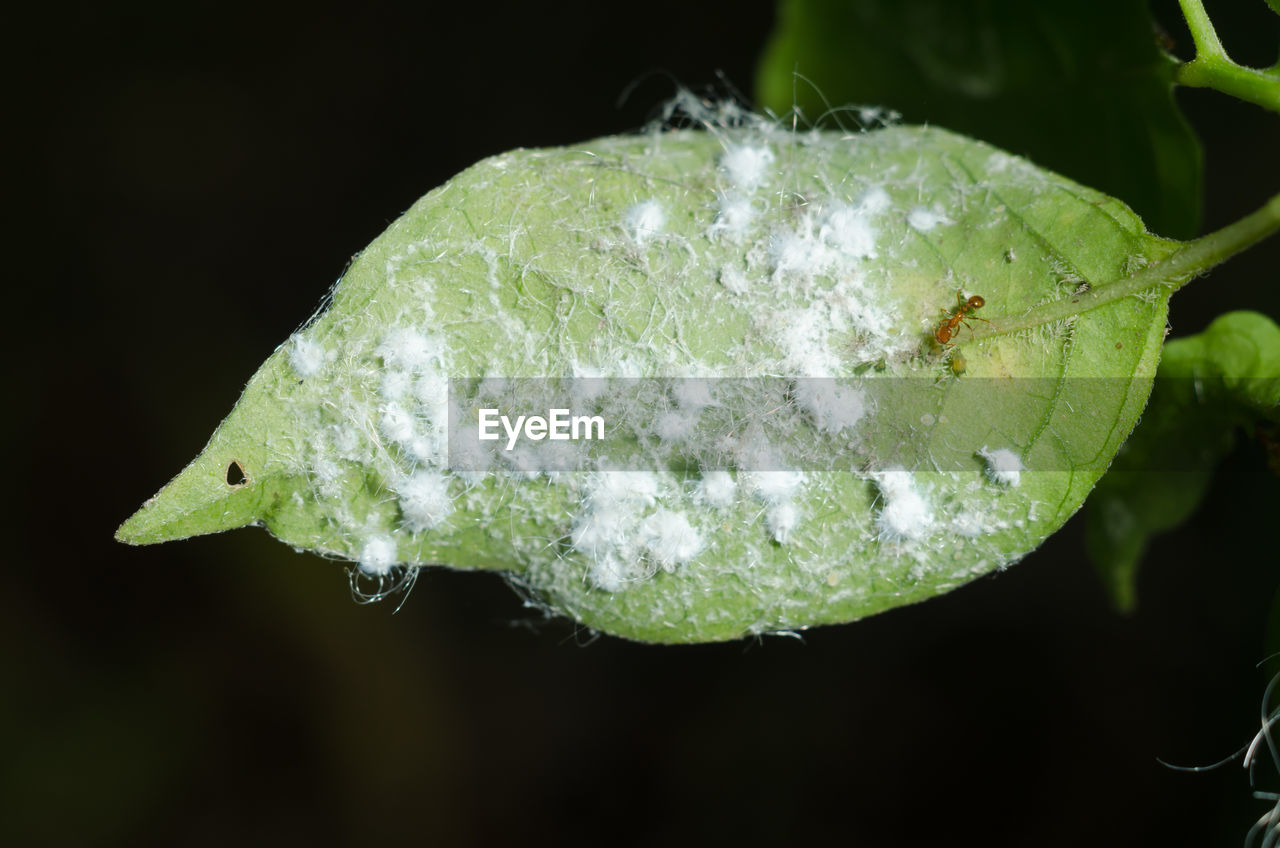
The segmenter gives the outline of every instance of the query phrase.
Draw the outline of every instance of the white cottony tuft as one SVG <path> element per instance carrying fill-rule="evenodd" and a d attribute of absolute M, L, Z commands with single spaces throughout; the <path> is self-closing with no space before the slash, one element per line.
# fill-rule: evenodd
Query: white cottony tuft
<path fill-rule="evenodd" d="M 769 167 L 775 160 L 775 154 L 766 146 L 756 146 L 748 144 L 730 146 L 720 159 L 720 164 L 731 184 L 740 190 L 749 192 L 768 180 Z"/>
<path fill-rule="evenodd" d="M 288 360 L 291 368 L 301 378 L 310 378 L 319 373 L 327 361 L 327 353 L 323 345 L 299 335 L 294 335 L 291 340 L 288 351 Z"/>
<path fill-rule="evenodd" d="M 721 508 L 732 504 L 736 493 L 737 485 L 733 477 L 728 471 L 720 470 L 705 472 L 694 493 L 695 500 L 713 508 Z"/>
<path fill-rule="evenodd" d="M 662 231 L 666 220 L 666 216 L 659 202 L 655 200 L 647 200 L 632 206 L 628 211 L 626 219 L 626 230 L 636 244 L 642 244 Z"/>
<path fill-rule="evenodd" d="M 900 468 L 894 468 L 872 474 L 884 500 L 876 520 L 882 536 L 887 541 L 918 541 L 929 535 L 934 519 L 924 499 L 915 487 L 912 473 Z"/>
<path fill-rule="evenodd" d="M 360 552 L 358 562 L 360 570 L 368 574 L 376 576 L 385 576 L 396 562 L 397 553 L 395 541 L 389 536 L 375 536 L 367 541 L 363 546 Z"/>
<path fill-rule="evenodd" d="M 687 563 L 699 553 L 703 546 L 703 540 L 683 514 L 669 510 L 661 509 L 646 518 L 640 530 L 647 551 L 651 559 L 664 570 L 671 571 L 677 565 Z"/>
<path fill-rule="evenodd" d="M 976 454 L 987 462 L 986 473 L 991 480 L 998 484 L 1013 487 L 1017 487 L 1020 483 L 1021 473 L 1024 469 L 1021 459 L 1017 454 L 1006 448 L 999 448 L 991 451 L 985 445 Z"/>
<path fill-rule="evenodd" d="M 738 242 L 748 233 L 757 216 L 757 210 L 749 198 L 733 193 L 721 195 L 719 199 L 719 210 L 714 222 L 707 230 L 708 236 L 727 236 L 731 241 Z"/>
<path fill-rule="evenodd" d="M 865 393 L 861 390 L 832 379 L 801 379 L 796 382 L 794 392 L 796 402 L 809 413 L 817 427 L 826 432 L 835 434 L 852 427 L 864 418 L 868 411 Z"/>
<path fill-rule="evenodd" d="M 942 224 L 950 224 L 954 222 L 944 215 L 938 207 L 930 208 L 918 206 L 910 210 L 907 217 L 908 225 L 920 232 L 927 232 Z"/>
<path fill-rule="evenodd" d="M 766 513 L 766 523 L 775 540 L 781 544 L 787 543 L 792 533 L 799 524 L 799 509 L 793 501 L 785 501 L 771 506 Z"/>
<path fill-rule="evenodd" d="M 399 328 L 388 333 L 375 351 L 388 367 L 415 370 L 426 369 L 440 360 L 443 351 L 439 342 L 413 329 Z"/>
<path fill-rule="evenodd" d="M 419 532 L 437 527 L 453 512 L 453 503 L 449 492 L 448 477 L 438 472 L 419 469 L 399 483 L 395 488 L 406 527 L 412 532 Z"/>

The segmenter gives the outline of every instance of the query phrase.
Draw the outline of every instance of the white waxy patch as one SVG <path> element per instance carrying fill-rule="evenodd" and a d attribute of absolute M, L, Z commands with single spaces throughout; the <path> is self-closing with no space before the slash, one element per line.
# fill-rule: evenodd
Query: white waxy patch
<path fill-rule="evenodd" d="M 380 423 L 380 429 L 389 441 L 406 446 L 414 440 L 414 427 L 413 416 L 398 403 L 392 402 L 385 407 Z"/>
<path fill-rule="evenodd" d="M 855 259 L 873 258 L 876 254 L 876 234 L 871 225 L 871 214 L 862 206 L 839 205 L 829 211 L 825 217 L 819 230 L 819 238 L 834 249 L 844 258 Z"/>
<path fill-rule="evenodd" d="M 775 541 L 781 544 L 786 544 L 799 523 L 799 509 L 793 501 L 785 501 L 771 506 L 766 513 L 766 524 Z"/>
<path fill-rule="evenodd" d="M 996 484 L 1012 487 L 1017 487 L 1020 483 L 1021 473 L 1024 469 L 1021 459 L 1016 453 L 1006 448 L 1001 448 L 990 450 L 985 445 L 976 454 L 986 461 L 986 474 Z"/>
<path fill-rule="evenodd" d="M 660 203 L 656 200 L 647 200 L 632 206 L 628 211 L 626 217 L 626 229 L 633 241 L 638 245 L 642 244 L 661 233 L 666 221 L 666 215 Z"/>
<path fill-rule="evenodd" d="M 689 562 L 702 550 L 703 540 L 684 514 L 661 508 L 646 518 L 641 526 L 640 531 L 644 546 L 650 559 L 665 571 L 673 571 L 676 566 Z"/>
<path fill-rule="evenodd" d="M 829 377 L 839 372 L 840 362 L 830 343 L 830 312 L 823 304 L 813 304 L 806 308 L 788 310 L 778 315 L 777 331 L 776 336 L 784 354 L 782 366 L 788 374 L 800 377 Z"/>
<path fill-rule="evenodd" d="M 705 472 L 694 492 L 695 501 L 713 508 L 721 508 L 731 505 L 734 501 L 737 488 L 737 484 L 732 475 L 728 471 L 720 470 Z"/>
<path fill-rule="evenodd" d="M 594 584 L 607 591 L 618 591 L 627 580 L 642 577 L 636 566 L 642 540 L 639 531 L 645 508 L 654 505 L 658 491 L 658 478 L 651 472 L 605 471 L 592 474 L 588 479 L 581 510 L 575 518 L 570 535 L 573 548 L 584 555 L 591 562 L 589 576 Z"/>
<path fill-rule="evenodd" d="M 715 220 L 706 232 L 709 237 L 726 237 L 733 241 L 740 241 L 750 230 L 757 216 L 757 210 L 749 198 L 736 194 L 721 194 L 719 201 L 718 212 Z"/>
<path fill-rule="evenodd" d="M 776 156 L 769 147 L 762 145 L 739 144 L 730 146 L 720 158 L 720 166 L 731 184 L 740 190 L 749 192 L 768 181 Z"/>
<path fill-rule="evenodd" d="M 359 569 L 367 574 L 377 576 L 385 576 L 396 563 L 397 551 L 395 541 L 390 536 L 380 535 L 368 539 L 361 549 L 358 560 Z"/>
<path fill-rule="evenodd" d="M 698 412 L 684 409 L 679 409 L 662 413 L 655 422 L 654 431 L 658 438 L 665 442 L 686 442 L 695 431 L 699 416 Z"/>
<path fill-rule="evenodd" d="M 424 370 L 442 360 L 442 350 L 438 341 L 410 328 L 398 328 L 388 333 L 375 351 L 388 367 L 410 370 Z"/>
<path fill-rule="evenodd" d="M 408 372 L 401 370 L 388 370 L 384 373 L 379 392 L 383 398 L 390 401 L 395 401 L 404 397 L 409 391 L 412 384 L 412 377 Z"/>
<path fill-rule="evenodd" d="M 770 252 L 775 279 L 786 277 L 809 278 L 824 271 L 830 264 L 829 250 L 809 233 L 803 232 L 786 231 L 775 235 L 771 241 Z"/>
<path fill-rule="evenodd" d="M 299 377 L 305 379 L 318 375 L 328 360 L 327 352 L 322 344 L 299 335 L 294 335 L 289 343 L 287 355 L 290 366 Z"/>
<path fill-rule="evenodd" d="M 399 496 L 399 504 L 406 528 L 415 533 L 436 528 L 453 512 L 453 502 L 449 492 L 448 478 L 439 472 L 418 470 L 397 484 L 394 489 Z"/>
<path fill-rule="evenodd" d="M 708 380 L 697 378 L 678 379 L 674 384 L 672 393 L 681 409 L 696 412 L 710 406 L 714 403 L 711 393 L 711 385 Z"/>
<path fill-rule="evenodd" d="M 801 490 L 805 477 L 804 473 L 799 471 L 759 471 L 743 474 L 743 483 L 752 495 L 768 503 L 777 503 L 794 498 Z"/>
<path fill-rule="evenodd" d="M 888 541 L 918 541 L 924 539 L 931 531 L 934 519 L 924 499 L 915 487 L 912 473 L 899 468 L 873 473 L 872 479 L 878 484 L 883 500 L 876 522 L 883 538 Z"/>
<path fill-rule="evenodd" d="M 939 207 L 927 208 L 920 205 L 910 210 L 907 216 L 907 224 L 918 232 L 928 232 L 940 225 L 955 223 L 943 213 Z"/>
<path fill-rule="evenodd" d="M 745 274 L 741 271 L 732 267 L 726 267 L 720 270 L 719 280 L 724 287 L 731 293 L 737 295 L 745 294 L 749 289 L 749 283 Z"/>
<path fill-rule="evenodd" d="M 797 380 L 794 390 L 794 396 L 797 402 L 810 416 L 817 427 L 824 432 L 836 434 L 847 428 L 851 428 L 862 420 L 868 412 L 866 396 L 863 391 L 835 380 Z"/>
<path fill-rule="evenodd" d="M 892 204 L 891 198 L 883 187 L 875 186 L 864 193 L 859 199 L 858 208 L 861 213 L 868 216 L 876 216 L 889 209 Z"/>

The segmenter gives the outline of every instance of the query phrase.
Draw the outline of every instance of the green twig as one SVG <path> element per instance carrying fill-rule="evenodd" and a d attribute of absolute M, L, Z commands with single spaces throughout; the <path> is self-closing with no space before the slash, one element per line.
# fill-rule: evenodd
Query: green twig
<path fill-rule="evenodd" d="M 1280 230 L 1280 193 L 1255 212 L 1219 230 L 1189 242 L 1172 255 L 1129 276 L 1108 284 L 1098 285 L 1075 297 L 1056 301 L 1033 309 L 1020 316 L 1000 318 L 998 330 L 994 325 L 985 325 L 974 329 L 974 339 L 1011 334 L 1021 330 L 1073 317 L 1158 286 L 1165 286 L 1171 294 L 1191 279 Z"/>
<path fill-rule="evenodd" d="M 1207 87 L 1280 113 L 1280 64 L 1263 70 L 1242 66 L 1231 60 L 1222 44 L 1200 0 L 1178 0 L 1196 47 L 1196 57 L 1189 62 L 1179 65 L 1175 72 L 1175 82 L 1188 87 Z"/>

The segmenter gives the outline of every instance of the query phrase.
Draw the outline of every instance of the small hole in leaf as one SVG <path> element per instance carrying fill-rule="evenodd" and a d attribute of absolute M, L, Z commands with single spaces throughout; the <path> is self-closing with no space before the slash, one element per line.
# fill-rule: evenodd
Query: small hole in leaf
<path fill-rule="evenodd" d="M 226 482 L 228 486 L 235 487 L 240 487 L 246 485 L 248 481 L 247 475 L 243 467 L 240 462 L 236 460 L 232 460 L 228 466 L 226 472 Z"/>

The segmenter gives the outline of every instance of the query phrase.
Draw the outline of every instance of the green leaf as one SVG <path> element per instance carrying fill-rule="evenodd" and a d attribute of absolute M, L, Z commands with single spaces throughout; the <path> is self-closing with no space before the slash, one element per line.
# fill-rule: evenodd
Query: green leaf
<path fill-rule="evenodd" d="M 902 112 L 907 118 L 982 138 L 1124 200 L 1137 211 L 1153 231 L 1184 239 L 1197 232 L 1201 201 L 1201 155 L 1199 145 L 1172 98 L 1174 62 L 1158 49 L 1144 2 L 1103 0 L 920 0 L 903 4 L 868 0 L 780 0 L 778 24 L 758 69 L 757 94 L 761 106 L 781 115 L 798 106 L 811 119 L 845 104 L 873 104 Z"/>
<path fill-rule="evenodd" d="M 1141 422 L 1090 500 L 1086 515 L 1086 536 L 1090 555 L 1118 608 L 1129 611 L 1136 605 L 1136 571 L 1152 536 L 1178 526 L 1194 512 L 1203 498 L 1216 465 L 1231 448 L 1238 429 L 1252 434 L 1261 422 L 1280 422 L 1280 328 L 1266 316 L 1252 312 L 1231 312 L 1218 317 L 1203 333 L 1167 343 L 1151 400 Z"/>
<path fill-rule="evenodd" d="M 1107 300 L 1108 284 L 1170 254 L 1177 244 L 1152 237 L 1125 205 L 977 141 L 932 128 L 896 127 L 869 133 L 791 132 L 752 117 L 708 129 L 607 138 L 568 148 L 516 151 L 481 162 L 423 198 L 360 255 L 333 293 L 332 306 L 269 357 L 200 456 L 117 532 L 123 542 L 150 543 L 259 523 L 290 545 L 357 562 L 364 578 L 390 586 L 402 563 L 502 570 L 547 608 L 608 633 L 653 642 L 698 642 L 852 620 L 947 591 L 1033 551 L 1079 507 L 1133 426 L 1148 396 L 1165 326 L 1168 286 Z M 470 458 L 451 441 L 473 432 L 484 390 L 473 378 L 563 378 L 591 374 L 622 378 L 620 394 L 581 392 L 573 414 L 603 411 L 623 470 L 563 471 L 540 442 Z M 986 305 L 962 311 L 949 346 L 933 341 L 939 323 L 977 293 Z M 1026 316 L 1044 306 L 1067 306 L 1066 318 L 1038 326 Z M 458 415 L 446 433 L 446 378 L 454 378 Z M 702 377 L 705 397 L 676 380 Z M 497 405 L 512 415 L 546 411 Z"/>

